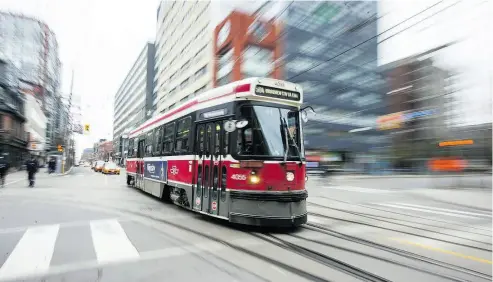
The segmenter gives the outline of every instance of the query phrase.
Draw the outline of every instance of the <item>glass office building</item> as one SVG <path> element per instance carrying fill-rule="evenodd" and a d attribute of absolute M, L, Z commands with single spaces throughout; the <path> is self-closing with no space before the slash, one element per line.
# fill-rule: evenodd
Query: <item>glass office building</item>
<path fill-rule="evenodd" d="M 387 141 L 383 133 L 375 130 L 377 117 L 386 113 L 385 81 L 378 72 L 377 43 L 376 38 L 356 48 L 353 47 L 377 34 L 377 1 L 344 1 L 314 2 L 295 2 L 290 5 L 283 16 L 285 28 L 283 36 L 284 62 L 284 76 L 286 80 L 301 84 L 304 89 L 306 105 L 311 105 L 317 113 L 305 126 L 305 147 L 307 151 L 315 149 L 330 152 L 344 152 L 343 156 L 370 154 L 387 146 Z"/>

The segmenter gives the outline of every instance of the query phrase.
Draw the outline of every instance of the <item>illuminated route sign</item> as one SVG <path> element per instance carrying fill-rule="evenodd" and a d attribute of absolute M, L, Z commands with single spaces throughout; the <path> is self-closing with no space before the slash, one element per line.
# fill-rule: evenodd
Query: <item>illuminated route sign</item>
<path fill-rule="evenodd" d="M 301 93 L 292 91 L 275 88 L 257 85 L 255 89 L 255 94 L 261 96 L 283 99 L 294 101 L 300 101 L 300 94 Z"/>

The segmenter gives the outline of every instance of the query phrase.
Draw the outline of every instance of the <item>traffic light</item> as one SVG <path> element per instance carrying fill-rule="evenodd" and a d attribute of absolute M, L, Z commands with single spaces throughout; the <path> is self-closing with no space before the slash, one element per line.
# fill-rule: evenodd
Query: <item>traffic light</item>
<path fill-rule="evenodd" d="M 85 124 L 84 126 L 84 130 L 85 132 L 89 132 L 90 130 L 90 125 L 89 124 Z"/>
<path fill-rule="evenodd" d="M 63 149 L 62 145 L 58 145 L 57 148 L 59 152 L 63 152 Z"/>

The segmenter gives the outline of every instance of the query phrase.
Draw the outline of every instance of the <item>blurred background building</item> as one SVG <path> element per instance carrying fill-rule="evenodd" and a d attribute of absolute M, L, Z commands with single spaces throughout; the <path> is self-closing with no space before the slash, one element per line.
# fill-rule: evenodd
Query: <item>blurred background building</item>
<path fill-rule="evenodd" d="M 8 153 L 7 157 L 12 167 L 20 167 L 28 154 L 27 146 L 29 138 L 25 128 L 26 118 L 24 112 L 26 102 L 24 95 L 18 92 L 15 66 L 6 61 L 0 59 L 0 154 Z"/>
<path fill-rule="evenodd" d="M 339 164 L 346 169 L 365 169 L 366 160 L 378 158 L 388 149 L 389 143 L 384 133 L 377 131 L 375 121 L 378 116 L 386 113 L 385 82 L 378 69 L 377 44 L 377 24 L 378 20 L 377 1 L 332 1 L 326 2 L 310 1 L 308 2 L 295 2 L 288 6 L 284 16 L 285 29 L 282 40 L 284 53 L 284 79 L 302 85 L 304 90 L 305 104 L 312 105 L 317 113 L 305 127 L 305 147 L 309 156 L 311 151 L 323 152 L 327 160 L 334 164 Z M 356 48 L 352 47 L 370 38 L 375 38 Z"/>
<path fill-rule="evenodd" d="M 155 114 L 159 114 L 172 109 L 194 97 L 212 86 L 211 64 L 212 54 L 212 15 L 211 6 L 220 4 L 215 2 L 201 1 L 196 2 L 186 1 L 162 1 L 157 11 L 156 48 L 156 69 L 154 102 Z"/>
<path fill-rule="evenodd" d="M 81 161 L 85 161 L 92 162 L 96 160 L 96 158 L 94 152 L 94 148 L 85 148 L 82 153 L 81 156 Z"/>
<path fill-rule="evenodd" d="M 67 136 L 71 134 L 69 111 L 69 106 L 59 91 L 60 85 L 60 75 L 61 65 L 59 57 L 58 44 L 55 35 L 46 24 L 36 19 L 19 14 L 0 12 L 0 59 L 8 65 L 12 89 L 21 94 L 26 104 L 23 113 L 27 118 L 26 131 L 29 132 L 26 149 L 43 160 L 46 155 L 57 152 L 57 145 L 69 146 Z"/>
<path fill-rule="evenodd" d="M 155 47 L 153 43 L 147 43 L 137 58 L 134 64 L 125 78 L 115 96 L 114 105 L 113 136 L 113 143 L 115 150 L 115 161 L 123 165 L 125 159 L 128 143 L 128 135 L 131 130 L 152 116 L 153 110 L 154 94 L 154 88 L 155 66 L 154 62 L 155 56 Z"/>
<path fill-rule="evenodd" d="M 113 142 L 105 139 L 100 139 L 99 141 L 94 144 L 93 150 L 94 158 L 97 160 L 110 161 L 114 160 L 114 153 Z"/>

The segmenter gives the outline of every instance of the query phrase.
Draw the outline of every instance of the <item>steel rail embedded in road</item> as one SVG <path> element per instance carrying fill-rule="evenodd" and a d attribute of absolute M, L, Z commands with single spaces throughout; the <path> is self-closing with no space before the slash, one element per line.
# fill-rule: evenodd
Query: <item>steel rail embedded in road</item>
<path fill-rule="evenodd" d="M 309 223 L 304 226 L 304 228 L 317 232 L 322 233 L 341 239 L 389 252 L 403 257 L 421 261 L 427 263 L 442 267 L 451 270 L 474 276 L 480 278 L 491 281 L 492 277 L 491 275 L 467 268 L 444 262 L 440 261 L 424 256 L 408 251 L 385 245 L 361 238 L 336 231 L 330 229 L 320 225 L 311 223 Z M 449 278 L 444 276 L 444 278 Z"/>
<path fill-rule="evenodd" d="M 318 197 L 323 198 L 328 200 L 350 205 L 355 206 L 362 207 L 368 209 L 382 211 L 388 213 L 396 214 L 401 215 L 408 217 L 423 219 L 436 222 L 444 223 L 457 226 L 466 227 L 472 229 L 480 230 L 490 232 L 492 231 L 487 229 L 477 227 L 475 226 L 459 224 L 458 223 L 449 221 L 430 218 L 416 215 L 412 215 L 395 211 L 392 211 L 380 208 L 373 207 L 367 206 L 361 204 L 353 203 L 341 200 L 328 197 L 324 196 L 320 196 Z M 310 202 L 309 204 L 314 205 L 318 205 L 318 204 Z M 319 205 L 322 206 L 324 205 Z"/>
<path fill-rule="evenodd" d="M 233 249 L 252 256 L 256 258 L 272 264 L 292 273 L 312 281 L 323 282 L 329 282 L 330 280 L 325 279 L 316 275 L 310 273 L 289 265 L 273 259 L 266 256 L 247 249 L 230 243 L 217 237 L 196 230 L 176 223 L 168 220 L 157 218 L 156 217 L 139 212 L 128 210 L 129 209 L 111 207 L 117 210 L 139 216 L 155 221 L 168 224 L 172 226 L 181 230 L 186 231 L 205 238 L 218 242 L 229 247 Z"/>
<path fill-rule="evenodd" d="M 386 216 L 354 211 L 336 208 L 326 206 L 314 203 L 309 204 L 312 205 L 327 209 L 333 210 L 354 215 L 371 219 L 378 220 L 385 222 L 387 222 L 398 225 L 407 226 L 412 228 L 416 228 L 420 229 L 420 227 L 416 227 L 412 226 L 385 220 L 381 220 L 384 219 L 393 220 L 413 224 L 417 224 L 434 228 L 442 228 L 444 227 L 427 223 L 413 221 L 407 220 Z M 447 229 L 453 231 L 458 231 L 464 233 L 466 233 L 488 237 L 492 237 L 492 235 L 483 233 L 473 232 L 466 230 L 458 229 L 447 226 Z M 457 237 L 457 236 L 441 232 L 431 230 L 427 230 L 446 235 Z M 463 238 L 459 236 L 458 238 Z M 421 229 L 426 230 L 428 229 Z M 470 240 L 472 239 L 467 239 Z M 490 244 L 492 243 L 487 243 Z"/>
<path fill-rule="evenodd" d="M 329 219 L 337 220 L 346 222 L 365 226 L 396 232 L 404 234 L 438 241 L 446 243 L 460 246 L 469 248 L 478 249 L 478 250 L 491 252 L 493 250 L 485 248 L 461 243 L 433 237 L 419 234 L 386 227 L 380 226 L 374 224 L 362 222 L 354 220 L 346 219 L 311 212 L 308 214 L 312 214 L 321 217 Z M 421 229 L 425 231 L 433 232 L 444 235 L 457 238 L 464 239 L 474 242 L 491 246 L 491 243 L 479 241 L 458 236 L 451 235 L 424 229 Z M 420 228 L 414 228 L 419 230 Z M 395 225 L 400 225 L 399 223 Z M 396 223 L 391 223 L 394 224 Z M 413 228 L 415 227 L 410 227 Z"/>
<path fill-rule="evenodd" d="M 322 264 L 328 266 L 365 281 L 380 282 L 389 282 L 392 281 L 377 275 L 334 258 L 321 253 L 299 245 L 290 242 L 282 239 L 271 234 L 261 235 L 255 234 L 251 234 L 258 238 L 282 248 L 289 250 Z"/>
<path fill-rule="evenodd" d="M 393 264 L 399 266 L 411 269 L 442 278 L 446 278 L 455 281 L 466 281 L 452 276 L 437 273 L 434 271 L 428 270 L 414 266 L 409 265 L 398 261 L 381 257 L 360 251 L 344 247 L 339 246 L 318 240 L 296 235 L 290 235 L 291 237 L 304 240 L 322 245 L 351 253 L 360 255 L 385 262 Z"/>

